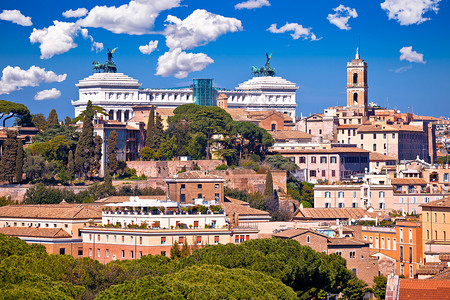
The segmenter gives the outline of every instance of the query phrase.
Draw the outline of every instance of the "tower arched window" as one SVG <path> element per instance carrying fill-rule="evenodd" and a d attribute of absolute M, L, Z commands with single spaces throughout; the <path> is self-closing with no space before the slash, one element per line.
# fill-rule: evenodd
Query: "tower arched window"
<path fill-rule="evenodd" d="M 355 73 L 353 75 L 353 84 L 357 84 L 358 82 L 358 75 L 359 74 Z"/>
<path fill-rule="evenodd" d="M 358 104 L 358 93 L 354 93 L 353 96 L 353 104 L 356 105 Z"/>

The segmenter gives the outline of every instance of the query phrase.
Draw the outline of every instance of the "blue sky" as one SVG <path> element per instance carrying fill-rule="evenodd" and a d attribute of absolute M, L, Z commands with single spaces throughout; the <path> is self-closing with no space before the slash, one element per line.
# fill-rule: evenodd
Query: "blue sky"
<path fill-rule="evenodd" d="M 300 87 L 297 93 L 298 114 L 308 115 L 333 105 L 345 105 L 346 63 L 353 58 L 360 36 L 361 56 L 369 64 L 369 101 L 392 108 L 428 115 L 449 117 L 448 109 L 450 97 L 448 91 L 450 75 L 450 8 L 447 0 L 421 0 L 343 1 L 245 0 L 204 1 L 174 0 L 93 1 L 5 1 L 0 3 L 0 29 L 2 40 L 0 51 L 0 70 L 4 70 L 0 82 L 0 99 L 24 103 L 34 113 L 48 113 L 54 107 L 61 118 L 75 114 L 69 100 L 77 100 L 78 95 L 75 83 L 92 74 L 92 61 L 106 61 L 106 48 L 118 47 L 114 57 L 119 71 L 139 80 L 144 88 L 185 86 L 191 83 L 193 78 L 213 78 L 216 87 L 233 88 L 251 77 L 250 66 L 264 66 L 266 52 L 273 52 L 271 63 L 279 76 L 296 83 Z"/>

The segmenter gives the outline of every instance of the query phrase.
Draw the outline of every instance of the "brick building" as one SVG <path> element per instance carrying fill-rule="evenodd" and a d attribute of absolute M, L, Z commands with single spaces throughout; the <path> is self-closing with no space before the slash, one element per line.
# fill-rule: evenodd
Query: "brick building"
<path fill-rule="evenodd" d="M 292 239 L 298 241 L 302 245 L 311 247 L 314 250 L 318 252 L 325 252 L 326 254 L 328 248 L 329 238 L 325 235 L 313 230 L 301 228 L 296 229 L 286 230 L 280 232 L 273 235 L 274 238 L 287 239 Z"/>
<path fill-rule="evenodd" d="M 172 176 L 174 177 L 165 179 L 167 185 L 168 197 L 173 201 L 183 203 L 194 203 L 194 199 L 215 200 L 222 203 L 224 199 L 224 184 L 225 180 L 219 176 L 211 174 L 205 171 L 188 171 Z"/>

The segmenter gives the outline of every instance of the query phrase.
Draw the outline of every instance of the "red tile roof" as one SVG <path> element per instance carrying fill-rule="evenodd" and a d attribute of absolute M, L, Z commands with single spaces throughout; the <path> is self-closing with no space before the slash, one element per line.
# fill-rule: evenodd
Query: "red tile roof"
<path fill-rule="evenodd" d="M 268 212 L 249 207 L 249 206 L 242 205 L 229 202 L 224 202 L 219 204 L 224 208 L 225 212 L 227 215 L 231 213 L 237 213 L 238 215 L 245 216 L 251 215 L 256 216 L 271 216 Z"/>
<path fill-rule="evenodd" d="M 392 179 L 391 180 L 391 184 L 394 185 L 425 185 L 428 183 L 422 178 L 394 178 Z"/>
<path fill-rule="evenodd" d="M 274 237 L 283 238 L 287 238 L 291 239 L 298 236 L 302 235 L 306 233 L 317 234 L 315 235 L 321 236 L 327 239 L 329 238 L 323 234 L 320 233 L 309 229 L 301 228 L 297 228 L 299 229 L 294 229 L 284 230 L 280 232 L 273 235 Z"/>
<path fill-rule="evenodd" d="M 0 229 L 0 234 L 4 234 L 9 236 L 24 237 L 50 238 L 71 238 L 72 236 L 61 228 L 36 228 L 30 227 L 32 228 L 26 227 L 4 227 Z"/>
<path fill-rule="evenodd" d="M 195 170 L 193 171 L 188 171 L 174 175 L 172 178 L 175 179 L 222 179 L 223 181 L 223 177 L 217 175 L 211 174 L 210 173 L 206 171 Z"/>
<path fill-rule="evenodd" d="M 401 279 L 400 283 L 398 299 L 401 300 L 422 299 L 433 300 L 437 300 L 450 299 L 450 280 L 430 280 L 408 279 Z"/>
<path fill-rule="evenodd" d="M 372 161 L 395 161 L 396 159 L 395 157 L 391 157 L 377 152 L 370 152 L 369 156 L 369 160 Z"/>
<path fill-rule="evenodd" d="M 441 207 L 450 208 L 450 197 L 445 197 L 447 198 L 444 198 L 419 205 L 422 207 Z"/>
<path fill-rule="evenodd" d="M 294 217 L 294 219 L 309 219 L 313 220 L 316 219 L 332 219 L 330 220 L 339 219 L 358 219 L 363 217 L 367 215 L 367 216 L 372 217 L 376 215 L 375 213 L 370 213 L 361 208 L 303 208 L 298 210 L 297 214 Z"/>
<path fill-rule="evenodd" d="M 310 139 L 314 136 L 312 135 L 302 131 L 294 130 L 276 130 L 278 131 L 273 131 L 269 132 L 275 140 L 280 140 L 299 139 Z"/>
<path fill-rule="evenodd" d="M 73 204 L 58 204 L 56 205 L 11 205 L 0 207 L 0 218 L 15 218 L 38 219 L 65 219 L 67 220 L 80 219 L 84 220 L 89 219 L 101 219 L 101 206 L 95 205 Z"/>

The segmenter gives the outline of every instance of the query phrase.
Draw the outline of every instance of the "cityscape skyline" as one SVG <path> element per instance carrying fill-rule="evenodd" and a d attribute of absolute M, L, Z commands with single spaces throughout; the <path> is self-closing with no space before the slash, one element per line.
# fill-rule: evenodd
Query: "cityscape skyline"
<path fill-rule="evenodd" d="M 360 40 L 362 58 L 368 63 L 369 101 L 386 107 L 438 117 L 447 115 L 439 108 L 449 100 L 446 91 L 446 81 L 449 77 L 448 32 L 448 4 L 440 1 L 414 1 L 390 0 L 367 3 L 331 1 L 327 4 L 260 0 L 228 3 L 224 5 L 198 1 L 173 1 L 122 1 L 114 6 L 105 1 L 84 3 L 83 8 L 59 2 L 46 2 L 43 7 L 30 1 L 19 3 L 4 3 L 0 9 L 0 27 L 4 35 L 4 46 L 0 51 L 0 67 L 3 71 L 0 83 L 0 97 L 5 100 L 23 103 L 34 113 L 47 113 L 54 107 L 61 116 L 73 116 L 72 100 L 77 100 L 78 92 L 75 83 L 92 74 L 92 61 L 106 61 L 106 49 L 118 48 L 114 58 L 120 72 L 139 80 L 143 88 L 168 88 L 190 85 L 193 78 L 214 78 L 214 86 L 221 88 L 234 88 L 251 77 L 251 66 L 262 67 L 266 52 L 274 54 L 271 62 L 278 75 L 297 84 L 297 116 L 323 111 L 326 107 L 346 104 L 346 63 L 353 59 Z M 402 8 L 412 14 L 402 14 Z M 429 105 L 431 98 L 435 105 Z"/>

